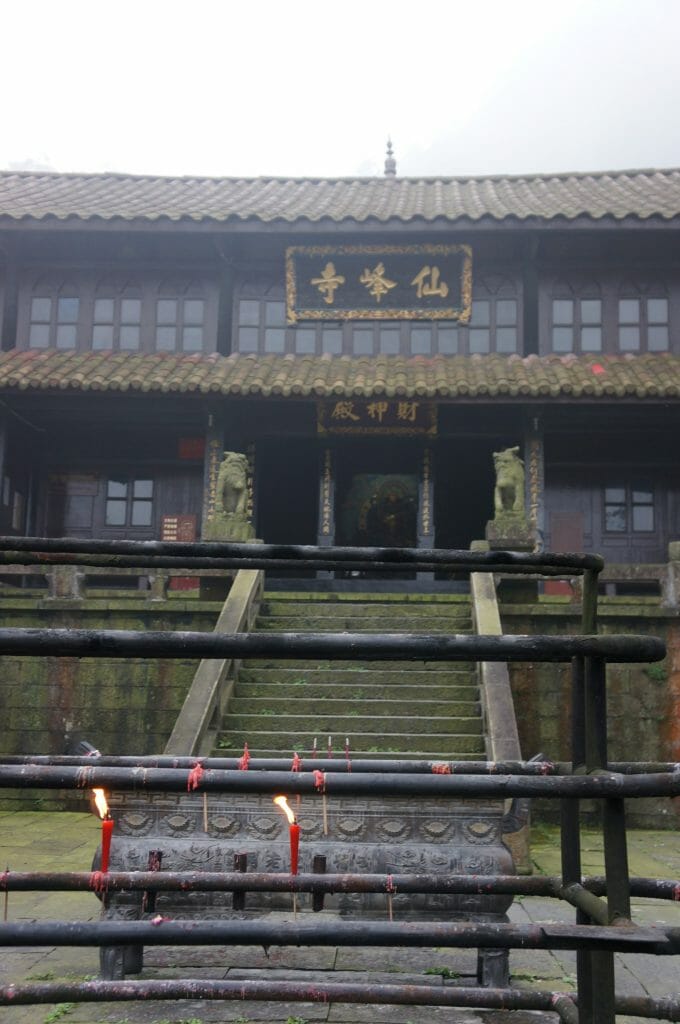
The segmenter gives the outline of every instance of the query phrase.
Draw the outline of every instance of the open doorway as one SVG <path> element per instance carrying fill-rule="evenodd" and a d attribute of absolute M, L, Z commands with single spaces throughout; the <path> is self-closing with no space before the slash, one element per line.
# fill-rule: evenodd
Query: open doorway
<path fill-rule="evenodd" d="M 435 460 L 434 514 L 435 532 L 435 543 L 437 547 L 467 550 L 473 540 L 484 539 L 486 522 L 493 517 L 493 497 L 495 478 L 493 463 L 493 451 L 503 446 L 501 439 L 496 445 L 489 437 L 477 438 L 465 437 L 442 441 L 437 448 Z"/>
<path fill-rule="evenodd" d="M 279 438 L 267 438 L 257 442 L 255 460 L 256 516 L 256 536 L 266 543 L 279 544 L 317 544 L 319 472 L 319 450 L 315 441 L 283 437 Z"/>

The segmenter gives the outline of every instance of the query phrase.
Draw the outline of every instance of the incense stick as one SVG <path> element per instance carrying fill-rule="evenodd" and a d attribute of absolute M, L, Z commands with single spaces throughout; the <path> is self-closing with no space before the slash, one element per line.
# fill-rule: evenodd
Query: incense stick
<path fill-rule="evenodd" d="M 208 834 L 208 797 L 207 792 L 203 792 L 203 824 L 204 832 Z"/>

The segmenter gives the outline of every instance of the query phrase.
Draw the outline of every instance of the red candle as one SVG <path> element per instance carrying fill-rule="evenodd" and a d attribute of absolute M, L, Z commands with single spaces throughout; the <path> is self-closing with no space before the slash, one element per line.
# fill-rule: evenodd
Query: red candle
<path fill-rule="evenodd" d="M 290 839 L 291 867 L 291 874 L 296 875 L 298 872 L 298 862 L 300 831 L 300 827 L 295 820 L 289 827 Z"/>
<path fill-rule="evenodd" d="M 291 874 L 298 874 L 298 863 L 300 832 L 300 828 L 290 807 L 285 796 L 277 796 L 273 800 L 285 813 L 289 823 L 290 856 L 291 868 Z"/>
<path fill-rule="evenodd" d="M 108 872 L 110 855 L 111 840 L 114 824 L 113 820 L 109 815 L 102 820 L 102 843 L 101 870 L 102 874 Z"/>
<path fill-rule="evenodd" d="M 108 805 L 103 789 L 95 788 L 93 791 L 95 803 L 102 819 L 102 837 L 101 872 L 104 873 L 108 872 L 110 854 L 111 840 L 114 824 L 113 820 L 109 814 Z"/>

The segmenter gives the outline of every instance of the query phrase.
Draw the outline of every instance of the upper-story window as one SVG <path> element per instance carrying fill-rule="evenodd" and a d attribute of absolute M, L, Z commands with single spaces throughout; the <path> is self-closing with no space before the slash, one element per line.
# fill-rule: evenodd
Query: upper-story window
<path fill-rule="evenodd" d="M 626 285 L 621 291 L 617 303 L 618 325 L 618 349 L 623 352 L 660 352 L 669 350 L 669 300 L 662 285 L 653 285 L 645 288 L 643 294 L 641 287 L 634 285 Z"/>
<path fill-rule="evenodd" d="M 43 278 L 27 281 L 21 289 L 18 330 L 19 347 L 64 349 L 193 353 L 215 350 L 217 327 L 217 290 L 214 284 L 177 279 L 161 281 L 146 272 L 132 279 L 114 275 L 96 279 L 93 274 L 83 273 L 80 279 L 69 283 Z"/>
<path fill-rule="evenodd" d="M 132 282 L 108 278 L 98 282 L 95 289 L 91 334 L 91 348 L 98 350 L 112 350 L 135 351 L 141 348 L 142 315 L 142 291 Z"/>
<path fill-rule="evenodd" d="M 36 348 L 56 347 L 63 349 L 74 349 L 77 344 L 77 330 L 80 313 L 80 299 L 76 285 L 64 283 L 55 287 L 45 280 L 37 284 L 36 290 L 30 301 L 28 340 L 29 347 Z"/>
<path fill-rule="evenodd" d="M 199 352 L 204 350 L 206 318 L 206 302 L 199 284 L 184 284 L 170 281 L 162 283 L 155 305 L 155 347 L 157 351 L 184 352 Z"/>
<path fill-rule="evenodd" d="M 589 283 L 576 289 L 566 283 L 561 282 L 554 286 L 551 301 L 551 322 L 550 327 L 551 349 L 557 353 L 578 353 L 601 352 L 603 345 L 602 322 L 603 303 L 597 286 Z"/>
<path fill-rule="evenodd" d="M 547 285 L 543 294 L 543 335 L 542 350 L 562 354 L 662 352 L 671 349 L 671 304 L 667 288 L 662 283 L 616 281 L 610 274 L 598 283 L 588 279 L 553 282 Z"/>
<path fill-rule="evenodd" d="M 235 305 L 233 332 L 233 350 L 243 353 L 275 354 L 375 356 L 379 355 L 428 356 L 494 352 L 509 354 L 519 351 L 520 307 L 515 285 L 506 278 L 490 275 L 477 282 L 473 295 L 471 318 L 467 325 L 446 321 L 397 321 L 375 320 L 302 322 L 292 326 L 286 324 L 283 290 L 272 284 L 259 281 L 244 283 Z"/>

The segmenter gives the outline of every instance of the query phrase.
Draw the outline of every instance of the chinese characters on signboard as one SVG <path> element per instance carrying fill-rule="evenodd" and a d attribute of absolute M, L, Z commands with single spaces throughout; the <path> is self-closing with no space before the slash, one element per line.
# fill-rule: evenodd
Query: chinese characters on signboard
<path fill-rule="evenodd" d="M 166 541 L 174 541 L 188 543 L 196 541 L 196 531 L 197 519 L 196 515 L 190 515 L 166 515 L 162 516 L 161 527 L 161 540 Z"/>
<path fill-rule="evenodd" d="M 295 323 L 301 320 L 402 319 L 423 320 L 468 320 L 470 315 L 472 279 L 470 246 L 462 245 L 291 247 L 286 250 L 286 309 L 288 323 Z"/>
<path fill-rule="evenodd" d="M 436 434 L 436 407 L 431 403 L 416 400 L 386 399 L 378 398 L 370 400 L 363 400 L 342 398 L 333 401 L 318 403 L 318 429 L 321 434 Z"/>

